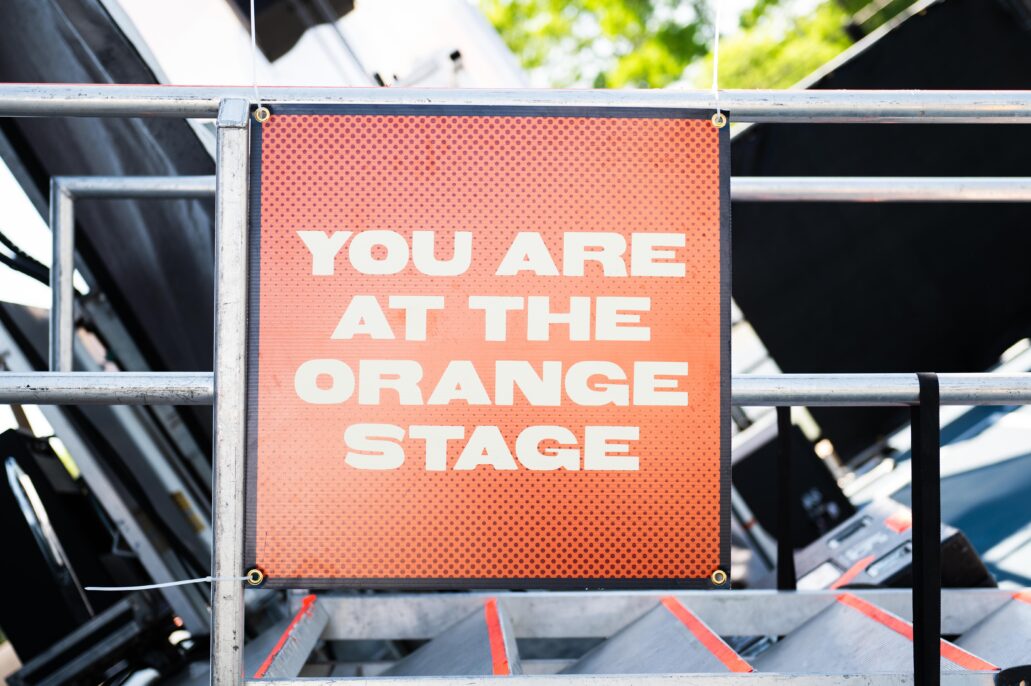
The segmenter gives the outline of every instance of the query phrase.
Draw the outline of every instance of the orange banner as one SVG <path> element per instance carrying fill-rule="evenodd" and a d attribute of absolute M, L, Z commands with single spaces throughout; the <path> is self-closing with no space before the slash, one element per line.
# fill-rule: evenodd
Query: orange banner
<path fill-rule="evenodd" d="M 280 106 L 252 132 L 247 524 L 247 563 L 263 570 L 270 586 L 453 588 L 711 587 L 714 571 L 729 570 L 729 211 L 727 129 L 715 129 L 707 113 L 669 109 L 416 106 Z"/>

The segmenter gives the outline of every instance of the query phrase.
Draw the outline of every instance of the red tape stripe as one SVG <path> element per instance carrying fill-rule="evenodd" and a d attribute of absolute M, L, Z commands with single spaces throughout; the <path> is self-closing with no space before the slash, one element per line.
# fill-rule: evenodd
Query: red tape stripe
<path fill-rule="evenodd" d="M 305 615 L 310 614 L 311 608 L 317 598 L 314 594 L 310 594 L 303 599 L 299 610 L 291 621 L 258 669 L 255 673 L 253 678 L 262 678 L 270 667 L 275 657 L 287 642 L 291 633 L 298 623 L 303 619 Z"/>
<path fill-rule="evenodd" d="M 860 574 L 875 560 L 875 556 L 871 555 L 858 561 L 838 578 L 829 588 L 835 590 L 844 586 L 850 583 Z"/>
<path fill-rule="evenodd" d="M 895 631 L 909 640 L 913 641 L 913 632 L 912 625 L 900 618 L 851 594 L 845 593 L 837 596 L 837 601 L 856 610 L 870 618 Z M 957 646 L 942 639 L 940 643 L 940 652 L 942 657 L 967 670 L 982 671 L 998 671 L 999 667 L 967 652 Z"/>
<path fill-rule="evenodd" d="M 1031 604 L 1031 590 L 1026 590 L 1015 593 L 1013 596 L 1013 599 L 1029 604 Z"/>
<path fill-rule="evenodd" d="M 497 605 L 496 599 L 492 598 L 485 602 L 484 609 L 494 676 L 506 676 L 511 675 L 511 668 L 509 662 Z"/>
<path fill-rule="evenodd" d="M 999 671 L 999 667 L 978 657 L 943 639 L 941 642 L 941 653 L 943 657 L 967 670 L 978 671 Z"/>
<path fill-rule="evenodd" d="M 910 510 L 906 508 L 900 508 L 884 520 L 884 524 L 896 533 L 902 533 L 908 530 L 912 527 L 912 514 Z"/>
<path fill-rule="evenodd" d="M 746 673 L 754 671 L 752 667 L 746 662 L 717 635 L 673 596 L 662 597 L 662 603 L 699 641 L 706 649 L 732 672 Z"/>

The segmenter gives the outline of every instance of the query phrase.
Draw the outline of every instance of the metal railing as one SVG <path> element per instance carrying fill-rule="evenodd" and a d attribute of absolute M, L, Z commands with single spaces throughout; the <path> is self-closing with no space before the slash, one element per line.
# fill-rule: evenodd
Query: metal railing
<path fill-rule="evenodd" d="M 53 256 L 50 280 L 52 304 L 50 323 L 50 371 L 72 372 L 73 298 L 75 202 L 79 198 L 108 199 L 186 199 L 215 197 L 215 176 L 60 176 L 52 178 L 50 190 L 50 227 L 52 232 Z M 731 180 L 731 200 L 744 202 L 1031 202 L 1031 177 L 975 177 L 961 178 L 939 177 L 736 177 Z"/>
<path fill-rule="evenodd" d="M 72 373 L 52 372 L 18 373 L 0 373 L 0 403 L 45 404 L 210 405 L 215 399 L 215 374 L 208 372 L 127 372 L 111 373 L 77 372 Z M 736 375 L 732 377 L 732 404 L 739 406 L 908 406 L 918 403 L 919 387 L 914 374 L 893 373 L 889 374 L 814 374 Z M 1031 405 L 1031 373 L 946 373 L 939 375 L 942 405 L 964 406 L 977 405 Z"/>
<path fill-rule="evenodd" d="M 246 244 L 250 88 L 0 84 L 0 116 L 71 116 L 217 118 L 215 373 L 70 373 L 72 241 L 72 197 L 92 192 L 108 198 L 118 193 L 118 184 L 90 186 L 92 182 L 66 180 L 55 183 L 55 298 L 51 373 L 0 374 L 0 402 L 51 404 L 74 403 L 215 404 L 213 577 L 224 579 L 240 577 L 243 563 L 244 388 L 247 255 Z M 719 104 L 735 121 L 850 123 L 1031 123 L 1031 91 L 724 91 Z M 263 88 L 265 105 L 289 102 L 410 105 L 463 104 L 500 107 L 521 106 L 714 108 L 711 93 L 672 91 L 431 90 Z M 910 374 L 736 376 L 733 381 L 733 403 L 740 405 L 913 405 L 920 399 L 917 378 Z M 911 200 L 1027 201 L 1027 180 L 913 179 L 905 186 L 886 186 L 887 180 L 822 180 L 804 198 L 790 179 L 737 180 L 738 200 Z M 243 589 L 241 581 L 219 580 L 212 583 L 212 684 L 240 684 L 243 647 Z M 943 404 L 1031 404 L 1031 374 L 944 374 L 939 377 Z M 623 681 L 624 677 L 521 677 L 510 682 L 575 684 Z M 705 676 L 726 684 L 783 681 L 785 675 Z M 912 682 L 912 674 L 858 676 L 863 684 L 900 684 Z M 990 674 L 943 675 L 944 683 L 990 683 Z M 795 677 L 798 683 L 840 683 L 841 676 L 809 675 Z M 669 684 L 670 676 L 638 678 L 639 683 Z M 208 194 L 208 181 L 199 182 L 190 192 Z M 806 598 L 803 592 L 782 597 Z M 714 597 L 734 595 L 716 591 Z"/>
<path fill-rule="evenodd" d="M 1031 91 L 751 90 L 723 90 L 719 96 L 719 106 L 736 122 L 807 123 L 1031 123 Z M 537 106 L 667 107 L 712 110 L 716 106 L 711 91 L 647 90 L 430 89 L 262 87 L 262 104 L 304 103 L 309 104 L 359 104 Z M 4 116 L 69 116 L 215 118 L 223 101 L 232 99 L 253 100 L 253 87 L 54 84 L 6 84 L 0 87 L 0 113 Z"/>
<path fill-rule="evenodd" d="M 182 177 L 113 177 L 60 176 L 51 178 L 50 191 L 50 226 L 52 234 L 53 255 L 50 274 L 51 300 L 49 363 L 51 371 L 72 372 L 74 309 L 73 294 L 75 216 L 74 205 L 77 198 L 139 199 L 156 198 L 171 199 L 213 197 L 215 193 L 215 178 L 210 176 Z"/>

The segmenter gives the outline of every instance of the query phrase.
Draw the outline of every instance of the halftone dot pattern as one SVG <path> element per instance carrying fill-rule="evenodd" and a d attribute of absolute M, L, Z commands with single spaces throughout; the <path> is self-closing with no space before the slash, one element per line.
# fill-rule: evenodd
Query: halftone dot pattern
<path fill-rule="evenodd" d="M 275 114 L 261 128 L 261 240 L 257 404 L 255 561 L 272 579 L 704 579 L 720 565 L 720 175 L 717 131 L 707 119 L 643 117 L 303 114 Z M 609 360 L 630 371 L 634 361 L 688 361 L 689 407 L 580 407 L 564 396 L 561 407 L 531 407 L 517 390 L 515 406 L 400 406 L 396 392 L 385 391 L 380 405 L 306 405 L 294 392 L 294 375 L 301 363 L 314 358 L 340 358 L 356 369 L 360 359 L 413 359 L 423 364 L 425 398 L 450 360 L 472 360 L 493 398 L 495 360 L 562 361 Z M 357 422 L 408 425 L 465 425 L 467 439 L 477 425 L 499 426 L 514 455 L 516 435 L 528 425 L 557 425 L 569 428 L 582 443 L 585 425 L 640 426 L 640 440 L 631 445 L 641 464 L 637 472 L 495 470 L 487 465 L 471 471 L 425 471 L 425 441 L 405 438 L 406 462 L 398 470 L 366 471 L 345 465 L 344 429 Z M 687 265 L 687 278 L 604 278 L 598 263 L 589 263 L 584 277 L 495 276 L 495 270 L 519 231 L 539 231 L 561 269 L 563 232 L 590 231 L 632 232 L 683 232 L 687 246 L 676 253 Z M 570 296 L 646 296 L 653 308 L 641 318 L 652 330 L 651 342 L 568 342 L 567 327 L 555 325 L 550 342 L 526 342 L 524 312 L 510 312 L 507 342 L 485 342 L 483 313 L 466 308 L 468 295 L 550 296 L 552 311 L 568 311 Z M 354 271 L 342 249 L 333 276 L 313 276 L 311 256 L 296 231 L 372 230 L 437 231 L 436 255 L 450 258 L 453 231 L 473 232 L 473 266 L 460 277 L 426 277 L 410 265 L 398 275 L 366 276 Z M 330 336 L 354 294 L 377 295 L 397 336 L 396 340 L 331 340 Z M 429 314 L 426 342 L 404 341 L 404 311 L 385 308 L 388 295 L 443 295 L 447 307 Z M 465 441 L 450 442 L 448 464 L 453 466 Z"/>

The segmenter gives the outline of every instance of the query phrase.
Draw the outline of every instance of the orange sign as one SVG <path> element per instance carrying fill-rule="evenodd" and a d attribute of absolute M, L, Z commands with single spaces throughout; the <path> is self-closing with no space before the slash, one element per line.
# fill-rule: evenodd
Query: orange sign
<path fill-rule="evenodd" d="M 425 106 L 280 106 L 252 132 L 247 562 L 265 572 L 269 585 L 432 588 L 710 587 L 715 570 L 729 570 L 729 179 L 727 129 L 716 130 L 707 113 L 672 109 Z"/>

